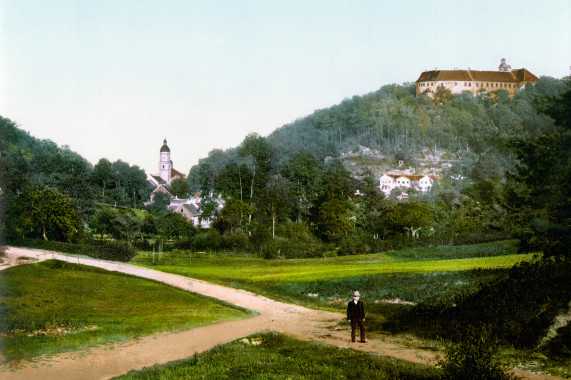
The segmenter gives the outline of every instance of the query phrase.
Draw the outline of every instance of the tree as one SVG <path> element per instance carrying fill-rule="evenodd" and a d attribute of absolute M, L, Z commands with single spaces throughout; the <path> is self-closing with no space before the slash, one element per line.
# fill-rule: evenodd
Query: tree
<path fill-rule="evenodd" d="M 292 157 L 283 170 L 283 176 L 289 180 L 292 185 L 292 198 L 291 217 L 299 223 L 305 220 L 309 214 L 311 205 L 314 202 L 318 192 L 318 186 L 322 171 L 318 161 L 312 154 L 307 153 L 297 155 Z"/>
<path fill-rule="evenodd" d="M 414 237 L 418 237 L 420 229 L 426 229 L 432 226 L 434 220 L 432 209 L 427 204 L 418 202 L 409 201 L 407 202 L 399 202 L 387 211 L 384 217 L 387 227 L 397 233 L 406 233 L 407 231 Z"/>
<path fill-rule="evenodd" d="M 15 195 L 21 193 L 29 186 L 30 182 L 29 174 L 31 169 L 31 166 L 27 160 L 19 150 L 8 154 L 0 156 L 0 181 L 2 189 L 6 194 Z"/>
<path fill-rule="evenodd" d="M 319 209 L 319 222 L 318 227 L 322 235 L 323 235 L 330 241 L 334 241 L 341 238 L 342 236 L 347 235 L 352 226 L 348 216 L 348 212 L 351 205 L 348 201 L 337 199 L 329 199 L 323 203 Z"/>
<path fill-rule="evenodd" d="M 188 241 L 195 233 L 194 226 L 189 223 L 183 216 L 176 213 L 169 213 L 162 216 L 157 219 L 157 233 L 167 239 L 178 239 L 186 237 Z"/>
<path fill-rule="evenodd" d="M 94 230 L 100 234 L 100 238 L 103 239 L 105 234 L 110 233 L 113 228 L 113 221 L 116 217 L 117 211 L 107 206 L 103 206 L 96 211 L 92 216 L 90 222 L 90 227 Z"/>
<path fill-rule="evenodd" d="M 34 238 L 41 237 L 45 240 L 72 241 L 76 239 L 82 232 L 82 226 L 75 206 L 70 199 L 55 190 L 31 188 L 16 197 L 9 206 L 7 214 L 7 227 L 11 236 L 15 238 L 19 237 L 24 238 Z"/>
<path fill-rule="evenodd" d="M 512 144 L 520 161 L 517 173 L 508 176 L 504 205 L 510 212 L 511 227 L 521 241 L 524 250 L 542 250 L 545 256 L 562 255 L 571 256 L 571 209 L 568 202 L 571 197 L 571 152 L 569 148 L 571 141 L 571 131 L 569 123 L 571 116 L 571 80 L 567 80 L 567 91 L 556 98 L 550 98 L 541 102 L 541 111 L 554 117 L 560 125 L 549 132 L 527 140 L 515 139 Z"/>
<path fill-rule="evenodd" d="M 94 167 L 91 176 L 91 183 L 95 185 L 100 188 L 102 193 L 102 197 L 105 197 L 105 192 L 116 180 L 115 176 L 115 172 L 112 165 L 110 161 L 102 157 Z"/>
<path fill-rule="evenodd" d="M 112 228 L 111 232 L 114 238 L 119 239 L 125 240 L 132 242 L 138 236 L 142 238 L 142 233 L 144 218 L 136 214 L 131 210 L 118 210 L 115 214 L 112 220 Z"/>
<path fill-rule="evenodd" d="M 181 199 L 187 197 L 190 191 L 190 187 L 188 182 L 186 180 L 179 178 L 175 178 L 177 179 L 172 180 L 170 186 L 170 192 L 174 195 Z"/>
<path fill-rule="evenodd" d="M 442 85 L 438 86 L 434 94 L 434 103 L 437 104 L 443 104 L 453 99 L 452 95 L 451 90 Z"/>
<path fill-rule="evenodd" d="M 278 174 L 271 177 L 266 185 L 263 194 L 259 200 L 257 209 L 262 210 L 264 214 L 268 216 L 271 220 L 272 230 L 272 238 L 275 238 L 275 234 L 276 222 L 280 220 L 285 220 L 287 217 L 287 213 L 291 206 L 290 191 L 290 185 L 289 181 Z"/>

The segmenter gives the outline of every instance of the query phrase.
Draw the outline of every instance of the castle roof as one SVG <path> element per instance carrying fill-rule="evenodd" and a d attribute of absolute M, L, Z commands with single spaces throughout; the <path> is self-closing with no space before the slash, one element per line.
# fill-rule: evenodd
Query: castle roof
<path fill-rule="evenodd" d="M 491 82 L 519 83 L 522 82 L 534 82 L 539 79 L 525 68 L 508 71 L 485 71 L 463 70 L 438 70 L 426 71 L 422 73 L 416 82 L 437 81 L 468 81 Z"/>

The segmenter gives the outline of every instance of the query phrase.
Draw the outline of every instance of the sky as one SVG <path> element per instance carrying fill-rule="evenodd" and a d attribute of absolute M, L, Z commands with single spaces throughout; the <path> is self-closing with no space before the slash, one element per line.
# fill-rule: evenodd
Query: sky
<path fill-rule="evenodd" d="M 0 0 L 0 115 L 10 119 L 34 137 L 51 140 L 78 153 L 95 165 L 99 159 L 121 160 L 140 167 L 150 174 L 158 173 L 159 152 L 163 139 L 167 139 L 175 169 L 185 174 L 212 150 L 236 147 L 250 132 L 266 136 L 276 129 L 321 109 L 340 103 L 343 99 L 372 92 L 387 84 L 414 82 L 424 70 L 451 69 L 496 70 L 503 57 L 514 69 L 524 67 L 536 75 L 560 78 L 571 74 L 571 0 L 441 1 L 318 1 L 243 0 L 239 1 L 109 0 Z"/>

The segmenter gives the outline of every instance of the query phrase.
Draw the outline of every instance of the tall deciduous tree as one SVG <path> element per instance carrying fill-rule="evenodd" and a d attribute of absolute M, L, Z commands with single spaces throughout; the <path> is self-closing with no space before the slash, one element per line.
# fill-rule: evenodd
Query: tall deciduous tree
<path fill-rule="evenodd" d="M 78 237 L 82 231 L 82 226 L 75 206 L 70 199 L 55 190 L 31 188 L 16 197 L 8 208 L 7 225 L 10 234 L 17 238 L 41 237 L 45 240 L 71 241 Z"/>
<path fill-rule="evenodd" d="M 172 180 L 170 186 L 170 193 L 180 198 L 184 198 L 188 196 L 189 194 L 190 188 L 188 183 L 186 180 L 179 178 L 175 178 L 177 179 Z"/>

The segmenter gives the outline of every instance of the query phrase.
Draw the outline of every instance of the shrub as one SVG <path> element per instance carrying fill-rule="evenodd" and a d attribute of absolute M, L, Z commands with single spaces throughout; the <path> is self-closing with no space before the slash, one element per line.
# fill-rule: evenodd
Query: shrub
<path fill-rule="evenodd" d="M 544 335 L 559 312 L 568 308 L 571 291 L 571 262 L 556 258 L 551 258 L 529 263 L 521 263 L 500 274 L 477 285 L 472 292 L 457 294 L 453 300 L 438 299 L 428 300 L 419 304 L 400 318 L 401 328 L 425 336 L 433 337 L 438 336 L 454 340 L 454 331 L 458 331 L 462 326 L 483 324 L 489 327 L 489 332 L 502 342 L 518 348 L 530 348 L 535 346 Z"/>
<path fill-rule="evenodd" d="M 192 244 L 196 250 L 200 251 L 204 251 L 208 250 L 210 251 L 214 251 L 218 250 L 221 246 L 222 242 L 222 238 L 220 232 L 213 228 L 207 230 L 199 233 L 194 236 L 192 240 Z"/>
<path fill-rule="evenodd" d="M 339 242 L 339 246 L 338 255 L 353 255 L 366 254 L 371 252 L 371 248 L 368 242 L 363 236 L 353 235 L 345 237 Z"/>
<path fill-rule="evenodd" d="M 249 244 L 248 235 L 244 232 L 240 230 L 236 230 L 234 231 L 226 231 L 222 236 L 222 244 L 224 248 L 229 249 L 233 251 L 245 251 L 249 248 Z"/>
<path fill-rule="evenodd" d="M 129 244 L 122 242 L 85 242 L 77 244 L 52 241 L 34 240 L 27 239 L 14 243 L 19 246 L 53 251 L 87 256 L 99 259 L 114 261 L 127 262 L 135 256 L 135 249 Z"/>
<path fill-rule="evenodd" d="M 495 357 L 497 350 L 497 343 L 488 337 L 485 330 L 481 331 L 475 328 L 467 328 L 457 344 L 452 344 L 448 346 L 445 352 L 445 358 L 438 363 L 443 370 L 447 379 L 461 380 L 468 379 L 494 380 L 515 379 L 516 377 L 507 373 L 500 365 L 499 361 Z"/>

